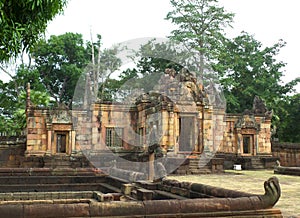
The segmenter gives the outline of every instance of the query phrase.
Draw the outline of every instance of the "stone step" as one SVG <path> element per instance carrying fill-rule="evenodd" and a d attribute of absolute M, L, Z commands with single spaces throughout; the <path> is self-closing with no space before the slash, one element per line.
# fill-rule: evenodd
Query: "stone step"
<path fill-rule="evenodd" d="M 198 166 L 196 167 L 189 167 L 189 170 L 193 170 L 202 169 L 211 169 L 207 166 L 203 166 L 203 167 Z"/>
<path fill-rule="evenodd" d="M 122 190 L 114 186 L 110 185 L 106 183 L 99 183 L 99 185 L 100 185 L 104 188 L 108 190 L 108 192 L 111 192 L 120 193 L 121 191 Z"/>
<path fill-rule="evenodd" d="M 262 165 L 252 165 L 252 168 L 257 169 L 264 169 L 264 166 Z"/>
<path fill-rule="evenodd" d="M 51 200 L 56 199 L 54 200 L 61 199 L 89 199 L 93 198 L 94 194 L 94 191 L 73 191 L 69 192 L 61 191 L 58 191 L 54 192 L 25 192 L 5 193 L 0 193 L 0 201 L 19 201 L 16 203 L 20 203 L 20 201 L 24 201 L 29 200 L 27 201 L 38 200 Z"/>
<path fill-rule="evenodd" d="M 190 170 L 190 173 L 193 174 L 210 174 L 211 172 L 211 170 L 207 169 L 199 169 L 195 170 Z"/>
<path fill-rule="evenodd" d="M 0 187 L 0 193 L 11 192 L 46 192 L 65 191 L 98 191 L 105 192 L 106 189 L 98 183 L 81 183 L 75 184 L 77 183 L 72 183 L 68 184 L 69 183 L 65 184 L 19 184 L 7 185 L 1 184 Z"/>
<path fill-rule="evenodd" d="M 251 164 L 253 169 L 264 169 L 264 165 L 260 158 L 258 157 L 253 157 L 251 160 Z"/>
<path fill-rule="evenodd" d="M 57 185 L 70 183 L 69 184 L 75 183 L 77 184 L 88 183 L 100 183 L 105 181 L 105 178 L 101 176 L 90 176 L 86 175 L 88 176 L 1 176 L 0 179 L 0 185 L 19 185 L 42 184 L 57 184 Z"/>
<path fill-rule="evenodd" d="M 92 168 L 77 168 L 63 167 L 61 168 L 54 168 L 56 169 L 50 168 L 0 168 L 0 180 L 2 177 L 9 176 L 18 176 L 23 177 L 29 176 L 27 177 L 38 176 L 61 176 L 59 175 L 66 176 L 97 176 L 106 174 L 103 171 Z"/>

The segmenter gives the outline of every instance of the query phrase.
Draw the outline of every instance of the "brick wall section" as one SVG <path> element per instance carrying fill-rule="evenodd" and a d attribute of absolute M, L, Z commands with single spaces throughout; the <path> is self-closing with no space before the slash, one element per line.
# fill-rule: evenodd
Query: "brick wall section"
<path fill-rule="evenodd" d="M 294 143 L 276 142 L 272 142 L 272 152 L 274 157 L 276 157 L 280 158 L 280 162 L 282 166 L 291 167 L 300 167 L 300 143 Z"/>

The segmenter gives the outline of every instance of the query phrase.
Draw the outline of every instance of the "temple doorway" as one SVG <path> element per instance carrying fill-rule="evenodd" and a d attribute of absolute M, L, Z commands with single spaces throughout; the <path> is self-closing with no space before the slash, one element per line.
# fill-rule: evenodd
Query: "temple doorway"
<path fill-rule="evenodd" d="M 195 140 L 195 123 L 194 116 L 183 116 L 179 118 L 179 151 L 188 151 L 190 152 L 194 150 Z"/>
<path fill-rule="evenodd" d="M 253 154 L 253 135 L 243 135 L 243 154 Z"/>
<path fill-rule="evenodd" d="M 56 153 L 66 153 L 67 147 L 67 133 L 65 132 L 57 132 L 56 135 Z"/>

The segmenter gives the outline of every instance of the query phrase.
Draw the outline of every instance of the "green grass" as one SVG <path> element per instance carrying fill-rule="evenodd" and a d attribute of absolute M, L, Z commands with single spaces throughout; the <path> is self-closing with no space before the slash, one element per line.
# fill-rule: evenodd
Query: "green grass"
<path fill-rule="evenodd" d="M 180 181 L 185 181 L 196 182 L 209 185 L 214 186 L 240 191 L 256 194 L 264 194 L 264 186 L 263 188 L 264 181 L 273 176 L 276 176 L 279 180 L 281 188 L 282 193 L 280 199 L 274 207 L 280 209 L 284 217 L 300 217 L 300 176 L 291 176 L 274 174 L 272 170 L 246 171 L 238 171 L 228 170 L 223 174 L 194 175 L 178 176 L 169 176 L 168 178 L 176 179 Z"/>

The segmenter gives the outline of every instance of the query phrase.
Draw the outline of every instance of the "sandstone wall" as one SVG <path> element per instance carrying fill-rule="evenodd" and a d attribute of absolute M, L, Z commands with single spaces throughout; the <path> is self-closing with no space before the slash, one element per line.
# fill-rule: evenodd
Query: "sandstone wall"
<path fill-rule="evenodd" d="M 300 143 L 286 143 L 272 142 L 272 152 L 274 157 L 278 157 L 282 166 L 293 167 L 298 166 L 296 167 L 300 167 Z"/>
<path fill-rule="evenodd" d="M 26 141 L 25 137 L 0 137 L 0 168 L 13 167 L 18 167 L 21 165 L 24 158 L 24 154 L 26 145 Z"/>
<path fill-rule="evenodd" d="M 39 154 L 43 155 L 46 152 L 47 148 L 48 141 L 47 140 L 47 132 L 46 121 L 48 110 L 35 110 L 34 108 L 30 108 L 30 110 L 28 110 L 27 117 L 27 145 L 26 152 L 29 154 Z"/>

